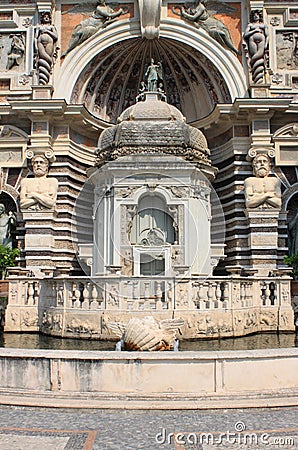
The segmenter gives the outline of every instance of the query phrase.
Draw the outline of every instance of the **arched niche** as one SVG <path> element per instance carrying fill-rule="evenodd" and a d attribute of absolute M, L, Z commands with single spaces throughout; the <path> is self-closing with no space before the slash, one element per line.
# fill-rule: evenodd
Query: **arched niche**
<path fill-rule="evenodd" d="M 0 218 L 0 239 L 1 243 L 5 246 L 12 247 L 17 247 L 16 234 L 16 221 L 17 205 L 13 197 L 3 190 L 0 194 L 0 205 L 4 205 L 3 216 L 1 211 Z"/>
<path fill-rule="evenodd" d="M 244 97 L 247 92 L 244 70 L 236 56 L 222 47 L 208 35 L 188 25 L 175 21 L 161 26 L 160 40 L 142 40 L 136 24 L 114 24 L 107 30 L 96 34 L 68 55 L 61 66 L 60 74 L 55 81 L 55 98 L 63 98 L 74 104 L 84 104 L 96 117 L 113 123 L 122 111 L 135 101 L 135 97 L 146 66 L 152 57 L 162 62 L 164 71 L 164 82 L 169 102 L 178 107 L 186 117 L 188 122 L 195 121 L 210 114 L 216 103 L 232 103 L 236 97 Z"/>
<path fill-rule="evenodd" d="M 145 194 L 139 199 L 135 215 L 132 220 L 132 225 L 129 237 L 131 244 L 154 245 L 172 244 L 177 243 L 177 234 L 174 225 L 174 221 L 170 214 L 168 213 L 166 200 L 161 195 L 155 195 Z"/>
<path fill-rule="evenodd" d="M 287 219 L 288 242 L 288 247 L 289 255 L 295 255 L 298 250 L 298 193 L 296 189 L 296 192 L 291 195 L 287 200 L 286 205 L 288 216 L 287 214 L 288 221 Z"/>

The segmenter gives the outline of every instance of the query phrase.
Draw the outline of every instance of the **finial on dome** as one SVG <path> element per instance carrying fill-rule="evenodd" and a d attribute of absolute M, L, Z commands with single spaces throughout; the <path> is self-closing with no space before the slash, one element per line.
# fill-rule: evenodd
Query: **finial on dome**
<path fill-rule="evenodd" d="M 147 68 L 145 75 L 145 81 L 142 81 L 138 96 L 136 97 L 136 101 L 145 101 L 147 94 L 152 93 L 157 94 L 157 98 L 160 100 L 167 101 L 167 98 L 165 94 L 163 80 L 162 65 L 159 61 L 156 65 L 153 58 L 151 58 L 151 62 Z"/>

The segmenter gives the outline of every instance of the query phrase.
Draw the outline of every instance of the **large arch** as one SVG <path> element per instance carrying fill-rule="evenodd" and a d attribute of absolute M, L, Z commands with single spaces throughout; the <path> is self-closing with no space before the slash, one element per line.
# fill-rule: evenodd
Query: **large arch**
<path fill-rule="evenodd" d="M 101 61 L 106 59 L 108 53 L 113 53 L 118 47 L 118 54 L 117 58 L 121 58 L 121 51 L 126 52 L 127 60 L 136 61 L 135 55 L 141 55 L 142 59 L 139 78 L 134 84 L 136 90 L 139 84 L 145 62 L 144 54 L 155 56 L 161 55 L 168 60 L 167 67 L 171 67 L 171 77 L 176 80 L 176 84 L 182 92 L 181 81 L 177 79 L 180 71 L 184 78 L 189 94 L 183 99 L 175 103 L 184 113 L 182 103 L 193 104 L 186 112 L 187 120 L 194 121 L 208 115 L 212 110 L 215 103 L 228 103 L 247 95 L 246 78 L 243 68 L 238 59 L 232 53 L 221 46 L 206 33 L 180 21 L 171 19 L 163 21 L 160 31 L 160 39 L 151 41 L 141 39 L 138 23 L 126 23 L 120 22 L 113 24 L 106 30 L 98 33 L 90 38 L 67 56 L 62 64 L 59 74 L 55 80 L 56 89 L 53 98 L 65 98 L 68 103 L 85 103 L 87 108 L 94 113 L 94 109 L 96 93 L 92 92 L 93 98 L 88 98 L 87 89 L 89 81 L 94 77 L 92 88 L 96 87 L 99 93 L 101 87 L 100 80 L 97 79 L 97 87 L 95 85 L 96 71 Z M 103 113 L 95 111 L 95 115 L 109 122 L 115 121 L 115 117 L 110 117 L 107 113 L 107 101 L 104 105 Z M 201 87 L 194 89 L 194 83 L 189 82 L 192 76 L 191 71 L 197 74 L 197 84 Z M 195 65 L 194 61 L 199 61 L 196 72 L 190 68 Z M 171 55 L 175 55 L 178 51 L 176 61 L 170 62 Z M 121 109 L 130 105 L 122 101 Z M 117 77 L 119 70 L 114 72 L 114 81 Z M 132 73 L 132 64 L 130 68 L 126 73 Z M 195 103 L 200 99 L 200 107 Z M 122 91 L 126 91 L 121 83 Z M 113 87 L 109 85 L 109 93 Z M 193 52 L 193 62 L 190 61 Z M 114 61 L 114 66 L 120 67 Z M 113 115 L 119 114 L 119 109 Z M 123 60 L 120 65 L 125 66 Z M 85 75 L 89 69 L 89 76 Z M 201 114 L 197 113 L 200 108 Z"/>

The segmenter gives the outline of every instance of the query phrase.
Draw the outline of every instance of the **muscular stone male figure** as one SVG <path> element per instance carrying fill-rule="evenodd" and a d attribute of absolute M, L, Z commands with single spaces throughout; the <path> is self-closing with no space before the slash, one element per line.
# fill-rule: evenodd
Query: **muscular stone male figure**
<path fill-rule="evenodd" d="M 20 205 L 22 209 L 36 210 L 51 209 L 55 206 L 57 196 L 58 184 L 58 180 L 54 178 L 47 178 L 48 168 L 48 161 L 43 155 L 37 155 L 32 160 L 33 171 L 35 178 L 26 178 L 21 181 L 20 201 Z"/>
<path fill-rule="evenodd" d="M 267 209 L 272 208 L 281 209 L 281 191 L 280 182 L 277 178 L 268 176 L 270 171 L 270 158 L 265 154 L 259 154 L 254 159 L 252 163 L 255 177 L 250 177 L 246 179 L 244 184 L 246 203 L 247 208 Z"/>

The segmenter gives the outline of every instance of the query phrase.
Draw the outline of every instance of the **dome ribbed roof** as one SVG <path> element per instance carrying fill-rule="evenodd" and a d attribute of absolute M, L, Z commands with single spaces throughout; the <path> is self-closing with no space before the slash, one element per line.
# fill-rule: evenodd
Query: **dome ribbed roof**
<path fill-rule="evenodd" d="M 176 107 L 158 99 L 156 94 L 150 93 L 146 95 L 145 101 L 140 101 L 124 110 L 120 116 L 118 120 L 120 122 L 126 120 L 151 120 L 151 119 L 155 121 L 160 120 L 178 120 L 185 121 L 185 120 L 182 114 Z"/>
<path fill-rule="evenodd" d="M 97 164 L 101 164 L 106 161 L 116 159 L 121 156 L 136 154 L 164 153 L 182 157 L 191 161 L 198 161 L 210 165 L 208 144 L 205 137 L 201 131 L 187 124 L 181 112 L 175 107 L 161 100 L 161 94 L 150 92 L 144 94 L 144 101 L 140 101 L 125 110 L 118 119 L 118 124 L 103 131 L 99 139 L 97 157 Z"/>

